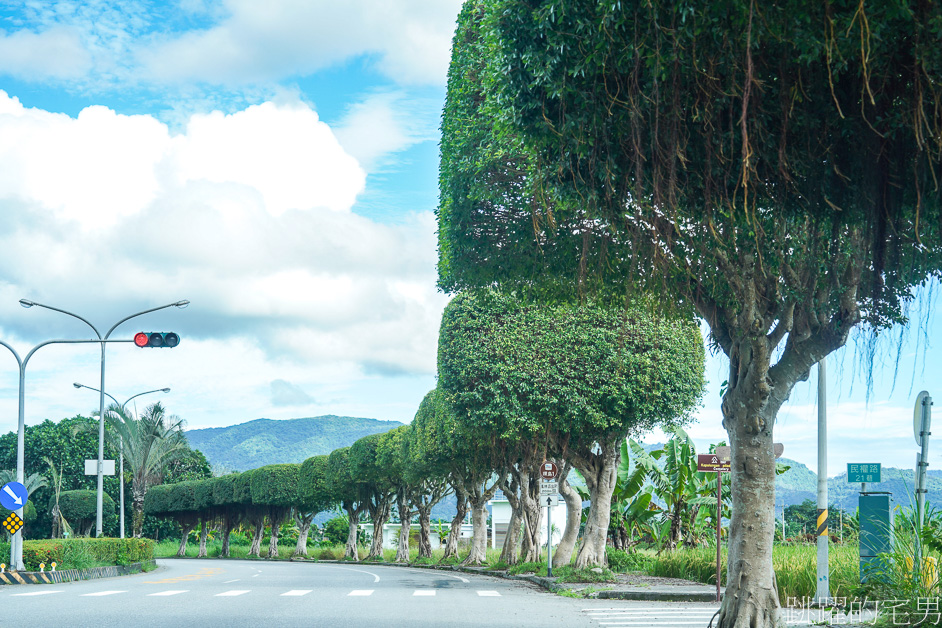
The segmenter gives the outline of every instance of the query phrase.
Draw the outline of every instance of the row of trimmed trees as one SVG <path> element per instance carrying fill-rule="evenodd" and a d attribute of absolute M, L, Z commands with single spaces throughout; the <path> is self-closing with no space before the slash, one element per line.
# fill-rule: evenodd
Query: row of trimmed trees
<path fill-rule="evenodd" d="M 273 531 L 268 555 L 276 555 L 278 525 L 294 515 L 301 531 L 296 552 L 303 555 L 312 517 L 318 512 L 339 505 L 346 513 L 350 524 L 345 556 L 358 559 L 357 528 L 363 518 L 373 521 L 373 538 L 368 557 L 381 557 L 384 527 L 395 509 L 402 523 L 396 561 L 408 561 L 409 521 L 419 521 L 419 556 L 430 557 L 431 509 L 447 494 L 454 493 L 458 507 L 442 560 L 457 559 L 460 524 L 470 510 L 474 533 L 466 564 L 482 564 L 486 559 L 488 502 L 500 488 L 512 506 L 512 519 L 502 552 L 503 562 L 534 561 L 540 556 L 539 466 L 545 459 L 555 460 L 562 471 L 560 486 L 570 514 L 554 564 L 568 564 L 576 548 L 583 502 L 566 478 L 573 468 L 581 474 L 590 495 L 590 506 L 576 566 L 604 565 L 606 538 L 622 443 L 628 435 L 684 423 L 702 395 L 704 355 L 700 333 L 694 322 L 654 317 L 645 307 L 591 305 L 545 307 L 494 292 L 456 297 L 445 310 L 440 334 L 438 387 L 425 396 L 411 424 L 362 438 L 350 446 L 295 464 L 273 465 L 225 477 L 153 487 L 147 494 L 146 512 L 175 518 L 183 528 L 182 553 L 188 533 L 202 522 L 200 555 L 204 555 L 207 528 L 217 524 L 223 532 L 223 553 L 227 555 L 229 532 L 240 522 L 256 529 L 250 553 L 258 556 L 266 520 Z"/>

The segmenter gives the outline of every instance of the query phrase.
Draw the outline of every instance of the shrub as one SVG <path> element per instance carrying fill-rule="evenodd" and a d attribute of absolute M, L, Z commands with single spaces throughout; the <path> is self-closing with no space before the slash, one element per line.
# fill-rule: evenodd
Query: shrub
<path fill-rule="evenodd" d="M 606 554 L 609 568 L 614 572 L 621 573 L 632 571 L 642 571 L 646 569 L 651 560 L 651 557 L 641 552 L 629 552 L 608 547 L 606 547 Z"/>
<path fill-rule="evenodd" d="M 336 516 L 327 521 L 323 525 L 323 536 L 326 542 L 331 545 L 345 545 L 349 532 L 349 528 L 348 519 L 344 516 Z"/>
<path fill-rule="evenodd" d="M 48 569 L 53 561 L 57 563 L 57 569 L 84 568 L 97 564 L 108 565 L 118 565 L 134 563 L 152 559 L 154 555 L 154 542 L 149 539 L 128 538 L 124 539 L 110 538 L 72 538 L 73 539 L 25 540 L 23 546 L 23 558 L 25 567 L 29 570 L 37 570 L 40 563 L 45 563 Z"/>

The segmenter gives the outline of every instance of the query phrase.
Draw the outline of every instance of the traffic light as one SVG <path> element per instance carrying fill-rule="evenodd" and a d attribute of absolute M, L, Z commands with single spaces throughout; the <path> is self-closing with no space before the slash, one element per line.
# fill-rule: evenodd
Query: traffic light
<path fill-rule="evenodd" d="M 163 348 L 163 347 L 172 348 L 178 345 L 180 340 L 179 336 L 173 332 L 139 332 L 134 336 L 134 341 L 137 346 L 142 348 L 146 347 Z"/>

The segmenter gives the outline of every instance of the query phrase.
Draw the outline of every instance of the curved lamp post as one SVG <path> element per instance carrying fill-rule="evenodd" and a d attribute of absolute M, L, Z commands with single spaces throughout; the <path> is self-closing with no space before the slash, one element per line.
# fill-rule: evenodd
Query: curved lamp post
<path fill-rule="evenodd" d="M 141 311 L 122 318 L 111 327 L 103 337 L 93 324 L 86 319 L 70 311 L 21 298 L 19 302 L 25 308 L 36 306 L 65 314 L 86 323 L 97 335 L 101 346 L 101 372 L 99 393 L 100 393 L 99 434 L 97 476 L 96 537 L 100 537 L 102 533 L 103 472 L 104 442 L 104 420 L 105 374 L 105 346 L 112 332 L 121 324 L 133 318 L 149 313 L 171 307 L 185 308 L 189 304 L 189 300 L 184 300 Z"/>
<path fill-rule="evenodd" d="M 129 340 L 110 340 L 106 341 L 90 339 L 86 340 L 55 339 L 42 342 L 34 347 L 26 354 L 25 358 L 21 358 L 18 352 L 9 344 L 4 341 L 0 340 L 0 346 L 6 347 L 13 355 L 17 361 L 19 370 L 18 405 L 17 456 L 17 481 L 23 484 L 24 478 L 25 438 L 25 377 L 27 364 L 35 352 L 42 347 L 52 344 L 104 343 L 105 342 L 133 342 Z M 22 530 L 13 534 L 11 540 L 11 566 L 18 571 L 25 569 L 22 557 Z M 23 508 L 16 510 L 18 516 L 23 516 Z"/>
<path fill-rule="evenodd" d="M 119 443 L 119 475 L 120 497 L 120 512 L 119 516 L 120 538 L 125 538 L 125 488 L 123 478 L 123 438 Z M 124 403 L 119 403 L 116 398 L 106 392 L 104 394 L 110 398 L 124 411 L 127 404 L 134 398 L 144 395 L 157 392 L 169 393 L 171 389 L 168 387 L 157 389 L 142 392 L 129 397 Z M 84 388 L 101 393 L 102 391 L 96 388 L 81 384 L 76 382 L 72 385 L 78 389 Z"/>

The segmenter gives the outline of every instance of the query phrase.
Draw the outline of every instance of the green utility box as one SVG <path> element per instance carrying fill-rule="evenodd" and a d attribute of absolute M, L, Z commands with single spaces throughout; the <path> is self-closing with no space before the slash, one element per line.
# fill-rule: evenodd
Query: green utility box
<path fill-rule="evenodd" d="M 862 583 L 868 581 L 870 572 L 876 564 L 878 554 L 892 551 L 893 545 L 893 530 L 891 522 L 890 499 L 890 493 L 863 493 L 859 494 L 860 552 L 860 579 Z"/>

